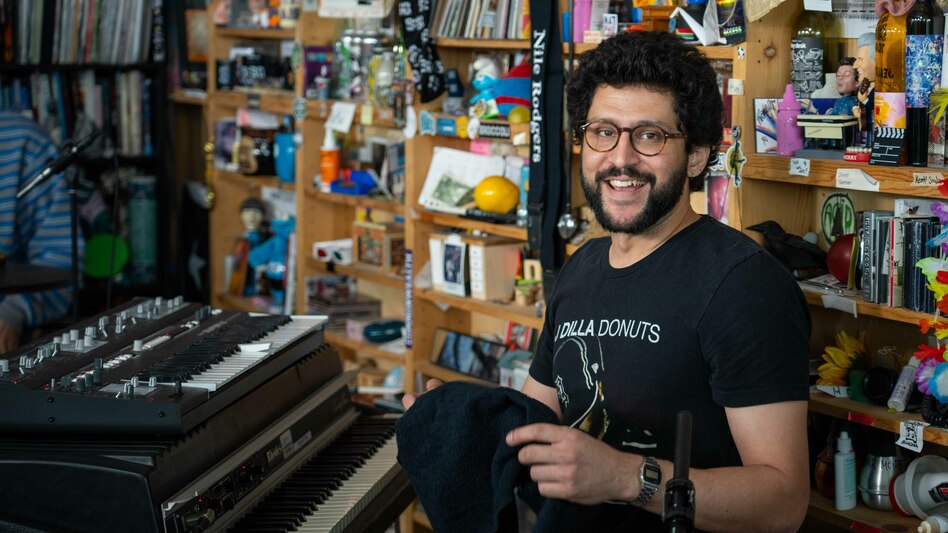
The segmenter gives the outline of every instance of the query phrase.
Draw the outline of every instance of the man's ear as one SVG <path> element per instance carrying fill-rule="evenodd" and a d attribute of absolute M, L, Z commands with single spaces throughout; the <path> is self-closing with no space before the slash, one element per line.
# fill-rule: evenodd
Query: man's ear
<path fill-rule="evenodd" d="M 707 164 L 710 151 L 710 147 L 706 146 L 692 146 L 691 150 L 688 156 L 688 177 L 691 178 L 700 175 L 704 170 Z"/>

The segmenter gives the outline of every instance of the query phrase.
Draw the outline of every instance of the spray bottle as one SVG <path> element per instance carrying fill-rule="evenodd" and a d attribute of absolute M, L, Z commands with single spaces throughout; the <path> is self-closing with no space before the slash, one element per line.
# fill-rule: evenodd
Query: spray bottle
<path fill-rule="evenodd" d="M 320 161 L 321 181 L 325 189 L 328 190 L 332 182 L 338 178 L 340 165 L 340 150 L 332 130 L 327 128 L 325 132 L 324 142 L 320 150 Z"/>

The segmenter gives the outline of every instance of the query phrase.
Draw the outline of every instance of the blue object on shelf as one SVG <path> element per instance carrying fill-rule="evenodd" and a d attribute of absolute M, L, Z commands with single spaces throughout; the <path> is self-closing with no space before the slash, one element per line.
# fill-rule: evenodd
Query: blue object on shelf
<path fill-rule="evenodd" d="M 331 182 L 330 187 L 331 192 L 340 194 L 359 195 L 365 195 L 378 186 L 369 172 L 358 170 L 347 170 L 348 179 L 338 179 Z"/>

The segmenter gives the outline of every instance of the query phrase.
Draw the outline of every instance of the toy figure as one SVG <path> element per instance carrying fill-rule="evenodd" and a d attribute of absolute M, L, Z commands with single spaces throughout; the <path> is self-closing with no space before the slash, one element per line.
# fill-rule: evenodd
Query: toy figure
<path fill-rule="evenodd" d="M 487 56 L 480 56 L 472 65 L 474 72 L 472 79 L 472 86 L 479 91 L 470 101 L 469 116 L 486 119 L 498 117 L 499 113 L 493 90 L 500 78 L 500 66 L 495 58 Z"/>
<path fill-rule="evenodd" d="M 249 265 L 255 269 L 261 266 L 265 266 L 264 275 L 269 282 L 269 287 L 274 305 L 282 305 L 285 297 L 285 276 L 287 268 L 286 264 L 290 235 L 295 229 L 295 217 L 276 217 L 270 222 L 274 235 L 249 251 Z"/>
<path fill-rule="evenodd" d="M 853 113 L 859 121 L 859 130 L 866 133 L 866 146 L 871 148 L 874 105 L 875 57 L 875 33 L 868 32 L 861 35 L 857 41 L 858 49 L 853 67 L 856 72 L 856 80 L 859 84 L 856 96 L 858 103 L 853 109 Z"/>
<path fill-rule="evenodd" d="M 855 96 L 858 88 L 855 70 L 853 66 L 856 60 L 854 57 L 845 57 L 840 60 L 838 69 L 836 75 L 836 90 L 841 96 L 835 100 L 833 107 L 828 112 L 828 114 L 839 115 L 853 115 L 853 109 L 857 106 L 858 102 Z"/>
<path fill-rule="evenodd" d="M 240 217 L 245 229 L 244 235 L 252 248 L 262 243 L 267 235 L 266 220 L 266 206 L 263 201 L 258 198 L 250 197 L 245 200 L 241 205 L 240 210 Z"/>

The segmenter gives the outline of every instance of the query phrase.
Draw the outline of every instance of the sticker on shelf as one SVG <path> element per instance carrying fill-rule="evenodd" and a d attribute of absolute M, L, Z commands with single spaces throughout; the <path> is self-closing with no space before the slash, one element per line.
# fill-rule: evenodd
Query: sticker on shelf
<path fill-rule="evenodd" d="M 476 139 L 479 137 L 480 125 L 481 127 L 480 121 L 478 117 L 472 117 L 466 126 L 467 136 L 471 139 Z"/>
<path fill-rule="evenodd" d="M 437 134 L 436 120 L 433 114 L 427 110 L 422 110 L 419 115 L 418 123 L 419 133 L 422 135 L 428 135 L 433 136 Z"/>
<path fill-rule="evenodd" d="M 800 176 L 805 177 L 809 176 L 810 170 L 810 160 L 805 158 L 791 158 L 788 171 L 790 175 Z"/>
<path fill-rule="evenodd" d="M 924 441 L 924 427 L 928 426 L 927 422 L 919 421 L 901 421 L 899 425 L 899 437 L 896 443 L 900 446 L 913 451 L 917 453 L 921 452 Z"/>
<path fill-rule="evenodd" d="M 846 189 L 879 192 L 879 181 L 857 168 L 838 168 L 836 172 L 836 187 Z"/>
<path fill-rule="evenodd" d="M 333 103 L 328 117 L 326 123 L 326 128 L 343 133 L 348 132 L 352 125 L 357 107 L 355 103 L 338 101 Z"/>
<path fill-rule="evenodd" d="M 849 398 L 850 394 L 849 386 L 847 386 L 818 385 L 815 387 L 819 390 L 836 398 Z"/>
<path fill-rule="evenodd" d="M 402 132 L 408 140 L 415 137 L 417 130 L 417 116 L 413 106 L 407 106 L 405 112 L 405 124 L 402 129 Z"/>
<path fill-rule="evenodd" d="M 293 101 L 292 110 L 293 115 L 294 119 L 298 122 L 302 122 L 305 118 L 307 114 L 307 103 L 306 99 L 300 96 L 296 96 Z"/>
<path fill-rule="evenodd" d="M 372 125 L 374 117 L 374 107 L 370 105 L 363 105 L 360 109 L 360 124 L 366 126 Z"/>
<path fill-rule="evenodd" d="M 858 318 L 856 301 L 853 299 L 831 294 L 823 294 L 821 297 L 823 307 L 829 309 L 835 309 L 851 315 L 855 318 Z"/>
<path fill-rule="evenodd" d="M 316 12 L 318 9 L 318 0 L 302 0 L 302 12 Z"/>
<path fill-rule="evenodd" d="M 454 117 L 438 117 L 436 120 L 436 131 L 438 135 L 452 137 L 459 136 L 456 123 Z"/>
<path fill-rule="evenodd" d="M 931 172 L 912 172 L 913 179 L 911 185 L 914 187 L 937 187 L 944 178 L 943 173 Z"/>
<path fill-rule="evenodd" d="M 728 80 L 727 89 L 727 94 L 734 96 L 740 96 L 744 94 L 744 79 L 735 79 L 733 78 Z"/>

